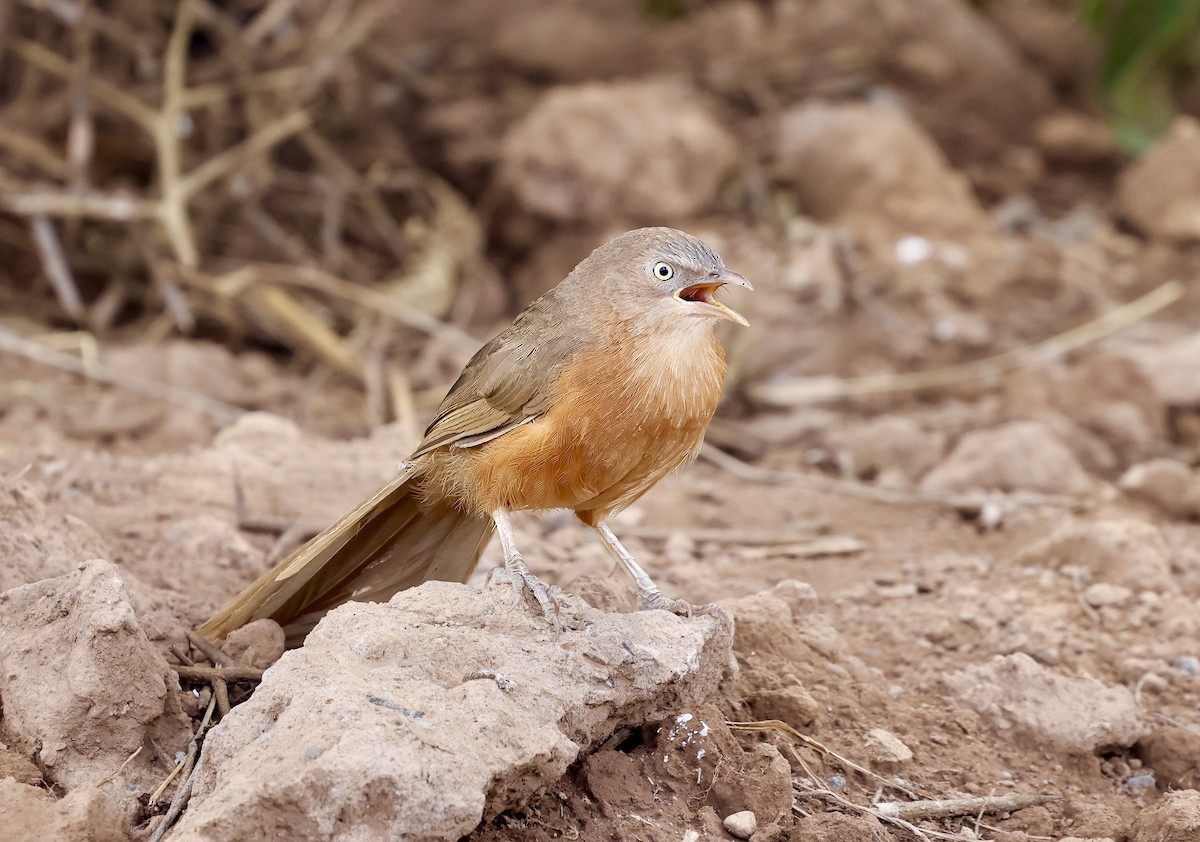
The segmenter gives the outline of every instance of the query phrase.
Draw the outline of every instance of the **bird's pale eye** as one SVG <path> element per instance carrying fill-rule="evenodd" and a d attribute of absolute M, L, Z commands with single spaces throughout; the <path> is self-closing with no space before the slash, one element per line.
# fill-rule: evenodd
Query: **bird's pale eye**
<path fill-rule="evenodd" d="M 674 268 L 664 261 L 657 261 L 652 268 L 652 273 L 656 279 L 663 281 L 669 281 L 674 277 L 675 273 Z"/>

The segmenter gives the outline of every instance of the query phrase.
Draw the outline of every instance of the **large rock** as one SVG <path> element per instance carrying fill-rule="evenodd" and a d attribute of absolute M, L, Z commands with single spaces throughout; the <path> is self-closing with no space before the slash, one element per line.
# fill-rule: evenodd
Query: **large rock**
<path fill-rule="evenodd" d="M 0 593 L 0 691 L 5 729 L 16 738 L 37 749 L 49 778 L 69 791 L 111 779 L 118 798 L 131 798 L 161 782 L 167 770 L 154 764 L 153 752 L 145 751 L 118 774 L 127 758 L 152 738 L 168 753 L 185 749 L 190 735 L 188 721 L 181 712 L 177 678 L 140 629 L 118 570 L 107 561 L 95 560 L 85 563 L 77 572 Z"/>
<path fill-rule="evenodd" d="M 1135 591 L 1146 590 L 1168 591 L 1174 587 L 1171 565 L 1171 549 L 1159 528 L 1148 522 L 1127 518 L 1073 521 L 1064 523 L 1048 536 L 1036 542 L 1018 555 L 1016 561 L 1027 566 L 1038 566 L 1055 570 L 1070 567 L 1088 571 L 1096 581 L 1118 585 Z"/>
<path fill-rule="evenodd" d="M 693 706 L 714 690 L 730 662 L 731 627 L 709 616 L 683 619 L 660 611 L 609 615 L 582 604 L 563 618 L 570 627 L 558 636 L 525 605 L 516 606 L 504 575 L 483 589 L 433 581 L 399 594 L 388 604 L 348 603 L 330 613 L 309 636 L 304 647 L 286 654 L 268 673 L 256 693 L 215 728 L 207 738 L 191 804 L 173 840 L 277 838 L 456 840 L 483 820 L 515 806 L 558 777 L 582 754 L 619 728 L 661 718 Z"/>
<path fill-rule="evenodd" d="M 824 222 L 850 226 L 870 233 L 882 229 L 880 236 L 920 235 L 932 239 L 963 239 L 988 230 L 989 222 L 965 178 L 952 169 L 939 149 L 917 123 L 897 108 L 856 104 L 802 104 L 782 117 L 777 142 L 778 173 L 793 186 L 803 210 Z"/>
<path fill-rule="evenodd" d="M 720 186 L 736 159 L 736 143 L 689 87 L 667 81 L 641 81 L 606 84 L 593 83 L 550 90 L 504 137 L 500 177 L 526 209 L 559 221 L 609 220 L 614 217 L 658 223 L 694 215 L 712 205 Z"/>
<path fill-rule="evenodd" d="M 1084 494 L 1091 488 L 1091 480 L 1071 451 L 1057 438 L 1047 425 L 1032 421 L 1015 421 L 992 429 L 969 432 L 961 438 L 947 459 L 927 474 L 921 485 L 927 489 L 941 491 L 991 490 L 1039 492 L 1053 494 Z"/>
<path fill-rule="evenodd" d="M 1200 239 L 1200 122 L 1190 116 L 1179 116 L 1170 129 L 1146 154 L 1129 165 L 1121 174 L 1118 181 L 1117 202 L 1121 213 L 1129 223 L 1147 235 L 1175 241 L 1192 241 Z"/>
<path fill-rule="evenodd" d="M 1124 686 L 1106 686 L 1089 676 L 1073 677 L 1056 674 L 1021 652 L 1013 655 L 998 656 L 985 663 L 945 676 L 944 681 L 960 698 L 1002 730 L 1016 730 L 1068 753 L 1089 754 L 1101 748 L 1131 746 L 1147 731 L 1132 693 Z"/>

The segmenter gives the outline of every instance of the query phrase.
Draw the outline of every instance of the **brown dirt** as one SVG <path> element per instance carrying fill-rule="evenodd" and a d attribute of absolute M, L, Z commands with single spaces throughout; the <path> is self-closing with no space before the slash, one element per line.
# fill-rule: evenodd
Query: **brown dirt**
<path fill-rule="evenodd" d="M 1195 840 L 1200 819 L 1200 292 L 1195 178 L 1200 168 L 1195 122 L 1184 117 L 1161 147 L 1134 164 L 1112 148 L 1083 99 L 1093 58 L 1085 35 L 1052 4 L 988 3 L 993 20 L 950 0 L 682 3 L 685 15 L 649 26 L 627 3 L 557 4 L 543 18 L 483 2 L 415 2 L 379 35 L 399 57 L 437 67 L 401 109 L 417 156 L 471 200 L 488 232 L 487 258 L 507 282 L 493 307 L 468 311 L 462 326 L 481 338 L 613 232 L 648 221 L 681 226 L 709 240 L 757 289 L 736 303 L 754 327 L 722 334 L 731 353 L 730 391 L 709 441 L 781 479 L 749 478 L 705 459 L 668 479 L 613 524 L 665 592 L 699 603 L 719 601 L 736 616 L 738 673 L 704 704 L 610 738 L 531 799 L 476 828 L 470 840 L 732 838 L 721 824 L 731 812 L 754 811 L 756 840 L 911 840 L 912 834 L 864 813 L 874 801 L 1040 792 L 1057 799 L 1008 814 L 919 822 L 922 827 L 1010 842 L 1040 839 Z M 168 697 L 105 698 L 104 687 L 163 685 L 156 665 L 187 648 L 185 633 L 309 532 L 336 518 L 393 472 L 465 356 L 436 344 L 413 364 L 415 415 L 382 425 L 370 391 L 250 339 L 240 346 L 186 337 L 154 342 L 130 327 L 101 344 L 107 364 L 253 411 L 231 424 L 0 354 L 0 592 L 0 644 L 0 817 L 35 814 L 52 838 L 146 838 L 163 810 L 145 803 L 186 745 L 182 714 L 199 717 L 209 691 L 168 685 Z M 1072 328 L 1175 277 L 1186 289 L 1171 309 L 1083 351 L 954 385 L 783 407 L 762 387 L 789 378 L 926 370 L 1004 352 Z M 606 608 L 628 607 L 629 590 L 597 543 L 569 515 L 522 516 L 519 537 L 535 573 Z M 779 732 L 740 732 L 725 722 L 779 719 L 883 777 L 870 777 Z M 975 491 L 1066 496 L 1067 502 L 962 507 L 945 501 Z M 912 498 L 896 503 L 828 489 L 832 479 Z M 817 551 L 809 533 L 855 539 L 850 552 Z M 239 644 L 259 658 L 278 647 L 269 628 Z M 42 683 L 74 692 L 38 705 Z M 144 751 L 112 781 L 134 746 Z"/>

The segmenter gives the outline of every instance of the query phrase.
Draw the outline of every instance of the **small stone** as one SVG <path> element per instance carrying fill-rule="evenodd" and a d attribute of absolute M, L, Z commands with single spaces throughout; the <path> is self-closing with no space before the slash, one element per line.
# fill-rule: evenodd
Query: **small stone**
<path fill-rule="evenodd" d="M 285 650 L 285 634 L 281 626 L 273 620 L 264 618 L 253 621 L 242 627 L 230 632 L 222 646 L 224 652 L 244 664 L 260 669 L 266 669 L 275 663 L 282 655 Z"/>
<path fill-rule="evenodd" d="M 753 812 L 747 810 L 731 814 L 724 819 L 723 824 L 726 830 L 737 839 L 747 840 L 753 835 L 757 828 L 757 821 Z"/>
<path fill-rule="evenodd" d="M 873 765 L 888 770 L 893 770 L 900 765 L 913 759 L 913 751 L 895 735 L 884 729 L 877 728 L 868 731 L 864 743 L 867 748 Z"/>
<path fill-rule="evenodd" d="M 1118 486 L 1127 493 L 1153 504 L 1170 516 L 1180 518 L 1200 518 L 1200 477 L 1186 464 L 1176 459 L 1160 458 L 1134 465 L 1125 472 L 1118 482 Z"/>
<path fill-rule="evenodd" d="M 1148 789 L 1156 787 L 1156 777 L 1152 774 L 1142 774 L 1131 777 L 1124 782 L 1124 786 L 1128 789 L 1133 790 Z"/>
<path fill-rule="evenodd" d="M 833 790 L 841 790 L 845 788 L 847 784 L 847 781 L 845 777 L 841 775 L 834 775 L 827 779 L 826 783 L 829 788 Z"/>
<path fill-rule="evenodd" d="M 1189 656 L 1181 656 L 1173 660 L 1170 665 L 1191 675 L 1200 675 L 1200 661 L 1197 657 L 1188 655 Z"/>
<path fill-rule="evenodd" d="M 1086 603 L 1095 608 L 1110 606 L 1117 606 L 1127 603 L 1132 597 L 1132 591 L 1122 586 L 1104 582 L 1099 582 L 1089 586 L 1082 595 Z"/>

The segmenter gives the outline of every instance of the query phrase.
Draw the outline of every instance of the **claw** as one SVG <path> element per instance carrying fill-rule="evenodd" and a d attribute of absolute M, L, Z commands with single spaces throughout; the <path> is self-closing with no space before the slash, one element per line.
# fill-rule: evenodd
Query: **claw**
<path fill-rule="evenodd" d="M 524 602 L 526 593 L 532 594 L 539 606 L 543 615 L 555 629 L 556 634 L 561 633 L 560 615 L 564 607 L 569 608 L 568 604 L 557 587 L 553 586 L 548 587 L 527 569 L 519 569 L 524 566 L 523 559 L 518 555 L 515 560 L 520 562 L 520 566 L 514 564 L 510 572 L 516 603 Z"/>

